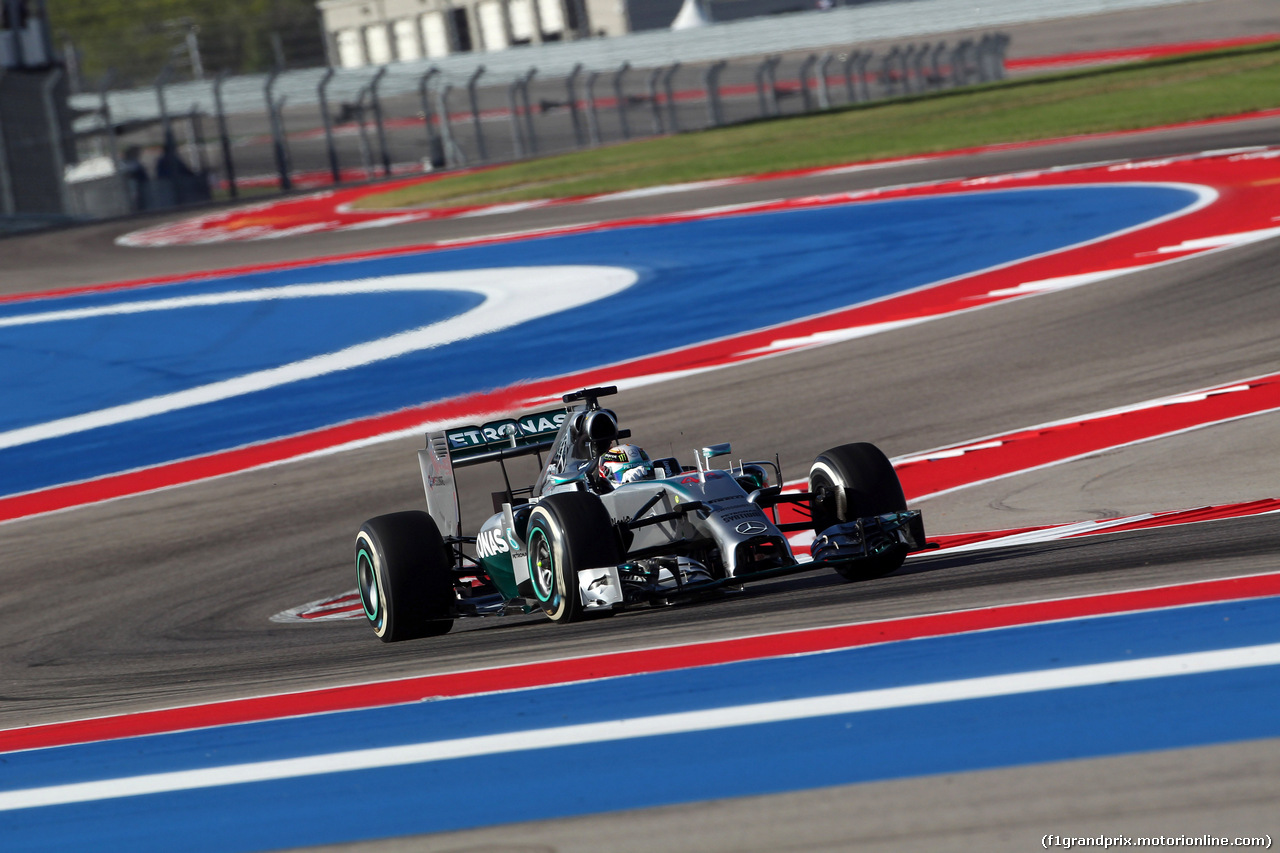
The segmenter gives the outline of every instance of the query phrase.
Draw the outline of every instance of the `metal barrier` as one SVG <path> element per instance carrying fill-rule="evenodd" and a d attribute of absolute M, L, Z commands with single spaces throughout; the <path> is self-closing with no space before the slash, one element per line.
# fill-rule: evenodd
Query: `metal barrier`
<path fill-rule="evenodd" d="M 921 42 L 873 50 L 862 48 L 692 64 L 672 62 L 645 69 L 642 92 L 628 91 L 629 61 L 604 69 L 578 63 L 554 77 L 533 66 L 492 81 L 486 65 L 477 65 L 460 81 L 466 92 L 465 108 L 454 102 L 455 85 L 438 66 L 415 67 L 406 87 L 405 68 L 387 64 L 358 77 L 331 69 L 305 78 L 315 84 L 308 98 L 294 98 L 301 89 L 288 81 L 294 72 L 274 72 L 261 79 L 256 111 L 229 109 L 231 89 L 245 81 L 220 74 L 209 83 L 213 136 L 204 137 L 200 105 L 177 102 L 166 73 L 156 80 L 153 97 L 159 114 L 155 121 L 122 129 L 106 94 L 98 93 L 98 128 L 115 127 L 119 134 L 99 134 L 131 151 L 142 149 L 141 168 L 153 172 L 161 156 L 175 158 L 179 126 L 186 127 L 187 164 L 218 191 L 230 196 L 324 186 L 391 175 L 501 162 L 592 147 L 642 136 L 669 134 L 791 114 L 814 112 L 1002 78 L 1008 37 L 994 34 L 950 46 L 942 42 Z M 601 76 L 609 79 L 612 96 L 598 94 Z M 636 121 L 636 109 L 649 113 L 641 128 Z M 134 209 L 160 199 L 134 198 Z M 114 149 L 107 154 L 115 164 L 123 161 Z M 495 125 L 510 124 L 506 133 L 495 133 Z"/>

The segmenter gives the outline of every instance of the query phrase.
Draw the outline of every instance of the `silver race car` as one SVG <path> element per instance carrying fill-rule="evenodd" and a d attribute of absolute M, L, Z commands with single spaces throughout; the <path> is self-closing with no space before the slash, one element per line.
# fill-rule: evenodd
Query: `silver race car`
<path fill-rule="evenodd" d="M 355 566 L 362 607 L 377 636 L 385 642 L 445 634 L 457 618 L 542 612 L 555 622 L 570 622 L 629 608 L 719 595 L 750 582 L 826 567 L 851 581 L 877 577 L 899 568 L 908 553 L 927 547 L 920 511 L 907 509 L 898 477 L 882 452 L 869 443 L 846 444 L 819 454 L 810 468 L 807 491 L 784 492 L 777 459 L 712 468 L 712 460 L 731 454 L 729 443 L 700 448 L 691 467 L 671 458 L 651 459 L 636 446 L 623 443 L 630 435 L 599 399 L 617 392 L 614 387 L 584 389 L 564 396 L 565 407 L 521 417 L 427 434 L 427 447 L 418 453 L 428 509 L 377 516 L 364 523 L 356 537 Z M 454 469 L 484 463 L 500 464 L 506 488 L 493 494 L 494 512 L 473 537 L 463 536 Z M 535 455 L 542 471 L 531 486 L 512 488 L 506 461 Z M 795 556 L 786 534 L 812 530 L 815 536 L 807 558 Z M 780 522 L 778 510 L 788 503 L 795 521 Z"/>

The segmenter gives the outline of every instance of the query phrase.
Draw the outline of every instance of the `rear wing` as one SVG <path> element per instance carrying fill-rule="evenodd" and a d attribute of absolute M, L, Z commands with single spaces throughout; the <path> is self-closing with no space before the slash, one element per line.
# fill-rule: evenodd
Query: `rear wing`
<path fill-rule="evenodd" d="M 443 432 L 454 467 L 461 467 L 537 453 L 551 446 L 557 433 L 567 417 L 566 409 L 560 408 L 524 416 L 518 419 L 506 419 L 490 422 L 478 427 L 468 426 L 454 428 Z"/>
<path fill-rule="evenodd" d="M 552 446 L 568 414 L 563 407 L 512 419 L 497 420 L 478 426 L 466 426 L 426 433 L 426 449 L 417 452 L 429 512 L 444 537 L 461 537 L 460 511 L 453 469 L 529 455 L 540 454 Z M 505 495 L 509 502 L 513 491 L 508 480 Z"/>

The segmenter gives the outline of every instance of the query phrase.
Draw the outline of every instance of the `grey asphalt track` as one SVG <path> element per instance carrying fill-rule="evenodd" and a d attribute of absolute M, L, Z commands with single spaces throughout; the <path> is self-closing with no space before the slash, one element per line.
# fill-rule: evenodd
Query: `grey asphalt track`
<path fill-rule="evenodd" d="M 0 726 L 7 727 L 371 680 L 1018 601 L 1276 570 L 1280 535 L 1274 516 L 963 555 L 921 556 L 890 578 L 850 586 L 826 574 L 800 575 L 709 605 L 627 613 L 603 622 L 559 627 L 534 619 L 471 622 L 443 638 L 385 647 L 358 621 L 302 625 L 269 622 L 280 610 L 353 587 L 349 553 L 354 532 L 365 517 L 422 504 L 411 439 L 0 526 Z M 1280 369 L 1276 332 L 1280 308 L 1280 243 L 1267 241 L 1154 270 L 906 329 L 627 392 L 615 406 L 641 443 L 658 452 L 732 439 L 736 456 L 781 455 L 785 470 L 799 477 L 817 451 L 850 440 L 872 440 L 894 455 Z M 1280 795 L 1280 742 L 1266 742 L 883 783 L 775 797 L 603 816 L 381 844 L 378 850 L 846 850 L 1031 849 L 1044 833 L 1095 835 L 1103 831 L 1277 835 L 1274 804 Z M 1280 416 L 1272 415 L 940 497 L 923 505 L 934 532 L 1005 527 L 1280 496 L 1276 464 Z M 4 289 L 9 292 L 347 250 L 532 225 L 528 215 L 256 244 L 165 250 L 125 250 L 109 243 L 120 227 L 102 226 L 6 241 Z M 834 181 L 798 181 L 631 202 L 628 211 L 645 212 L 957 175 L 1279 141 L 1275 121 L 1080 143 L 856 174 Z M 542 211 L 537 224 L 619 215 L 621 207 Z M 479 519 L 489 490 L 477 473 L 464 512 Z"/>

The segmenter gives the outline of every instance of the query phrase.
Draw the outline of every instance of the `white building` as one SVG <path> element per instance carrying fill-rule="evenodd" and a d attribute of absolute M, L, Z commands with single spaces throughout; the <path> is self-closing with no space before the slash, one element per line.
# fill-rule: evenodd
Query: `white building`
<path fill-rule="evenodd" d="M 446 56 L 454 53 L 501 51 L 513 46 L 594 37 L 607 37 L 670 27 L 679 14 L 708 21 L 728 21 L 751 17 L 813 10 L 831 5 L 817 0 L 318 0 L 326 34 L 329 62 L 334 67 L 351 68 Z M 854 0 L 833 0 L 834 5 L 846 5 Z"/>
<path fill-rule="evenodd" d="M 347 68 L 445 56 L 457 52 L 492 52 L 513 46 L 596 36 L 612 36 L 630 31 L 627 12 L 628 0 L 320 0 L 317 5 L 323 16 L 331 65 Z"/>

